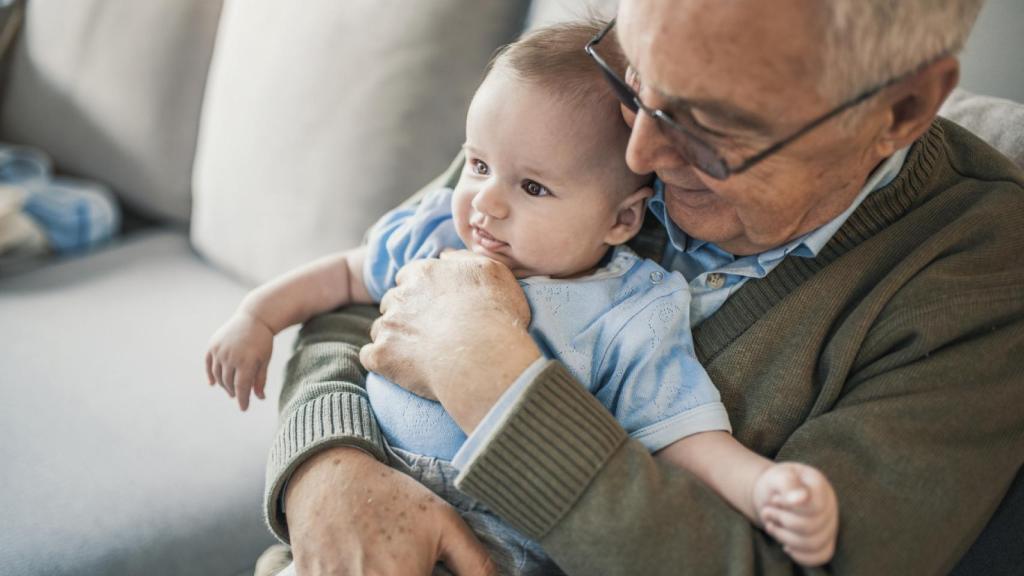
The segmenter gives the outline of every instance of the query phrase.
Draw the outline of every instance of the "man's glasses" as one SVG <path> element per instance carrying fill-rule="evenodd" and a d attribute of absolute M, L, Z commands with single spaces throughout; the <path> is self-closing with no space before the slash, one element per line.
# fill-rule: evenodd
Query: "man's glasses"
<path fill-rule="evenodd" d="M 616 19 L 612 19 L 584 48 L 598 65 L 621 103 L 634 113 L 642 111 L 654 119 L 660 131 L 672 144 L 683 159 L 714 179 L 722 180 L 745 171 L 827 121 L 847 110 L 860 104 L 886 88 L 912 76 L 944 55 L 929 60 L 910 72 L 900 75 L 867 90 L 813 120 L 795 132 L 736 164 L 732 165 L 711 145 L 695 134 L 693 129 L 686 127 L 663 110 L 650 108 L 642 102 L 637 93 L 597 52 L 595 48 L 614 26 Z"/>

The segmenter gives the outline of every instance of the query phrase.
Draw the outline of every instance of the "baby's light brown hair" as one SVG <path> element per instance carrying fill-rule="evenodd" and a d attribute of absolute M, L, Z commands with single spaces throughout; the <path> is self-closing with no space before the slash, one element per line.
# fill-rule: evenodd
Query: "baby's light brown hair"
<path fill-rule="evenodd" d="M 538 85 L 550 91 L 552 95 L 581 106 L 608 105 L 617 101 L 600 68 L 584 50 L 584 46 L 603 29 L 606 23 L 593 19 L 548 25 L 526 33 L 516 41 L 499 49 L 492 58 L 485 71 L 485 76 L 497 69 L 512 73 L 520 80 Z M 600 56 L 621 76 L 625 69 L 625 59 L 620 50 L 613 29 L 601 42 Z"/>
<path fill-rule="evenodd" d="M 536 29 L 498 51 L 487 66 L 484 78 L 495 72 L 509 74 L 514 78 L 541 88 L 552 97 L 570 105 L 578 122 L 599 129 L 599 138 L 621 162 L 621 170 L 616 171 L 618 184 L 609 188 L 621 194 L 629 194 L 650 181 L 650 177 L 633 174 L 625 165 L 625 154 L 630 132 L 622 118 L 619 101 L 604 75 L 603 71 L 584 49 L 585 45 L 605 27 L 606 23 L 595 19 L 590 19 L 551 25 Z M 625 73 L 626 63 L 613 30 L 600 43 L 600 55 L 620 77 Z M 595 159 L 609 169 L 606 155 Z"/>

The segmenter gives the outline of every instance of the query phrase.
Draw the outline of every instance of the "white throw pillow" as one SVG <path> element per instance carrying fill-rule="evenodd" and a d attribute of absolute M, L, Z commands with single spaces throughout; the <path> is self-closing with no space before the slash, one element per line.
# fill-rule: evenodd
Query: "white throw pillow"
<path fill-rule="evenodd" d="M 940 109 L 939 114 L 966 128 L 1011 159 L 1019 166 L 1024 168 L 1024 105 L 1010 100 L 973 94 L 957 87 Z"/>
<path fill-rule="evenodd" d="M 245 280 L 258 282 L 326 253 L 358 245 L 367 227 L 442 170 L 456 153 L 464 139 L 465 111 L 493 49 L 515 38 L 522 27 L 528 3 L 524 1 L 435 0 L 411 2 L 407 0 L 306 0 L 300 3 L 265 0 L 227 0 L 225 4 L 204 103 L 193 182 L 192 244 L 208 259 Z"/>

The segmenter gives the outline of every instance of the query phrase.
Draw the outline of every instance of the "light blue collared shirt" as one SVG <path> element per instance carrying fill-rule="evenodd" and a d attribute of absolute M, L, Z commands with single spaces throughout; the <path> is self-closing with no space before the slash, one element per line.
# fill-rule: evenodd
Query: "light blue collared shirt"
<path fill-rule="evenodd" d="M 751 278 L 764 278 L 787 256 L 814 258 L 820 252 L 869 194 L 886 186 L 899 174 L 909 150 L 908 146 L 895 153 L 876 168 L 848 209 L 826 224 L 781 246 L 759 254 L 737 257 L 710 243 L 689 237 L 669 218 L 664 200 L 663 184 L 657 180 L 654 195 L 648 205 L 649 210 L 668 230 L 669 242 L 661 263 L 668 270 L 681 272 L 688 281 L 691 293 L 690 316 L 691 328 L 698 325 L 717 311 L 726 300 Z M 543 369 L 549 360 L 541 357 L 525 370 L 511 387 L 502 395 L 455 455 L 452 464 L 461 470 L 465 470 L 494 433 L 508 417 L 515 402 Z"/>
<path fill-rule="evenodd" d="M 654 452 L 694 433 L 731 429 L 717 390 L 697 358 L 690 335 L 688 283 L 681 273 L 670 273 L 654 261 L 641 258 L 627 246 L 620 246 L 595 270 L 580 278 L 564 279 L 536 276 L 519 280 L 531 310 L 530 333 L 546 357 L 561 361 L 578 381 L 603 404 L 630 435 Z M 466 248 L 455 231 L 451 208 L 452 188 L 442 188 L 427 194 L 417 206 L 395 209 L 382 218 L 369 232 L 363 276 L 368 292 L 376 301 L 395 285 L 396 274 L 410 261 L 436 257 L 445 248 Z M 392 447 L 421 455 L 450 460 L 462 446 L 467 437 L 438 402 L 422 398 L 371 372 L 366 379 L 366 391 L 383 435 Z"/>

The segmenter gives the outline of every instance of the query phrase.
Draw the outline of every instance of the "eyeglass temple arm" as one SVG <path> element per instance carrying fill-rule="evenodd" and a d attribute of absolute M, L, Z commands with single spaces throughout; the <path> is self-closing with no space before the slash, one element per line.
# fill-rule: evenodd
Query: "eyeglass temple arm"
<path fill-rule="evenodd" d="M 943 57 L 944 53 L 925 62 L 911 71 L 893 78 L 868 90 L 818 118 L 789 136 L 777 142 L 766 149 L 745 160 L 739 165 L 733 168 L 729 168 L 729 174 L 739 174 L 766 157 L 777 152 L 800 137 L 824 123 L 850 109 L 857 106 L 885 89 L 918 73 Z"/>

